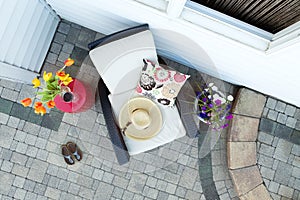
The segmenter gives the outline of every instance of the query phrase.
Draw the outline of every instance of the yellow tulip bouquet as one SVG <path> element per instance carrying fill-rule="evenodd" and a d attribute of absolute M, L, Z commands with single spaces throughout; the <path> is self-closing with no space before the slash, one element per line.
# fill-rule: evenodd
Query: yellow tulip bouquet
<path fill-rule="evenodd" d="M 56 72 L 55 77 L 51 72 L 47 73 L 45 70 L 43 74 L 43 79 L 45 83 L 45 86 L 41 92 L 37 92 L 36 94 L 40 96 L 41 96 L 41 101 L 35 102 L 34 107 L 35 113 L 38 114 L 44 115 L 46 112 L 46 108 L 44 105 L 45 103 L 48 108 L 54 108 L 55 106 L 54 98 L 61 93 L 62 87 L 62 86 L 66 86 L 73 81 L 72 76 L 71 78 L 69 74 L 66 74 L 63 70 L 67 67 L 71 66 L 74 64 L 74 60 L 70 58 L 69 58 L 65 60 L 64 65 L 61 69 Z M 32 98 L 26 98 L 22 100 L 21 99 L 21 104 L 25 107 L 26 107 L 30 106 L 32 102 Z M 32 79 L 33 88 L 38 88 L 41 84 L 40 80 L 37 78 Z"/>

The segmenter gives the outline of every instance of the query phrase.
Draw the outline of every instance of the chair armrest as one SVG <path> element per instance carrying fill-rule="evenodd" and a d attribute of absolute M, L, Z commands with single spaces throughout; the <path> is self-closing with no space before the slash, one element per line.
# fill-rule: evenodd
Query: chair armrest
<path fill-rule="evenodd" d="M 119 31 L 109 35 L 103 37 L 99 39 L 88 44 L 89 51 L 97 47 L 98 46 L 102 45 L 118 40 L 129 36 L 146 30 L 149 30 L 149 25 L 147 24 L 143 24 L 138 26 L 133 27 L 123 30 Z"/>
<path fill-rule="evenodd" d="M 130 157 L 126 146 L 122 136 L 119 128 L 116 124 L 114 118 L 112 108 L 110 103 L 108 97 L 109 92 L 102 79 L 100 78 L 98 85 L 98 89 L 100 98 L 101 105 L 104 117 L 107 127 L 110 138 L 112 142 L 115 153 L 119 164 L 122 165 L 128 162 L 129 162 Z"/>

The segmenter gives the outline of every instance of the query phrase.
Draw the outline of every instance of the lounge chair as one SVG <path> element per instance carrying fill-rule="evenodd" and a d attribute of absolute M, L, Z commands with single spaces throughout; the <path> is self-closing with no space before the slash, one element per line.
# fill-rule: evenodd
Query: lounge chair
<path fill-rule="evenodd" d="M 177 96 L 183 101 L 176 101 L 177 106 L 169 107 L 159 105 L 164 119 L 161 131 L 151 139 L 143 141 L 137 141 L 122 135 L 118 123 L 118 115 L 123 105 L 131 98 L 135 95 L 134 92 L 140 77 L 144 58 L 151 60 L 153 62 L 158 63 L 157 54 L 152 34 L 147 24 L 143 24 L 135 27 L 120 31 L 104 37 L 89 44 L 90 53 L 89 54 L 94 65 L 99 73 L 101 78 L 98 85 L 101 103 L 104 116 L 107 126 L 109 135 L 113 144 L 117 159 L 120 165 L 127 163 L 132 155 L 144 152 L 158 147 L 184 136 L 188 133 L 189 137 L 194 137 L 197 133 L 197 127 L 191 122 L 192 116 L 186 114 L 192 109 L 190 105 L 184 103 L 187 97 L 186 93 L 191 89 L 188 84 L 184 85 L 184 90 Z"/>

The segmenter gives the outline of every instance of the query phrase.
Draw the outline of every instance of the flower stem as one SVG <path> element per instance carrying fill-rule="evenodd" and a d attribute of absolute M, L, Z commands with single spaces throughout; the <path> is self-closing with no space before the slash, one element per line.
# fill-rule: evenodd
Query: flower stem
<path fill-rule="evenodd" d="M 60 70 L 57 71 L 60 72 L 64 70 L 66 66 L 65 64 Z"/>

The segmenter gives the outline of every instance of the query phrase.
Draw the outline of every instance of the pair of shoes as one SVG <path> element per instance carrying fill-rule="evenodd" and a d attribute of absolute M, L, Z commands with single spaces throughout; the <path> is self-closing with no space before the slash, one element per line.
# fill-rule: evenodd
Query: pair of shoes
<path fill-rule="evenodd" d="M 61 146 L 62 150 L 62 154 L 64 157 L 65 162 L 70 165 L 76 164 L 74 158 L 79 161 L 82 159 L 82 152 L 78 146 L 74 143 L 72 142 L 68 142 L 68 143 Z"/>

